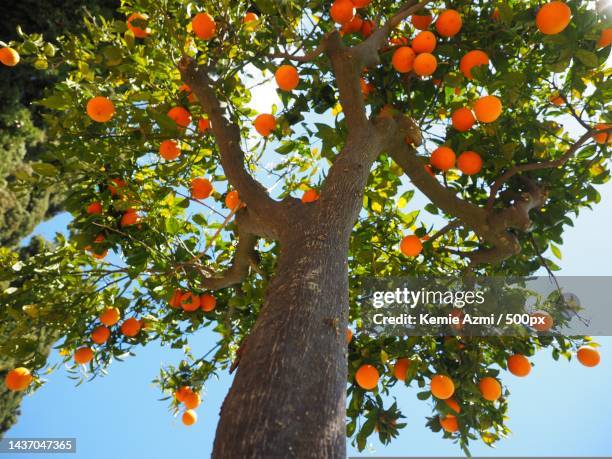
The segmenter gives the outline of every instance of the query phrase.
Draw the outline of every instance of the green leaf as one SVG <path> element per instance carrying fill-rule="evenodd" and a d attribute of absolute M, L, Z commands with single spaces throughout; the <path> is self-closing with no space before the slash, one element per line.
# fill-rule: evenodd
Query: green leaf
<path fill-rule="evenodd" d="M 53 177 L 59 174 L 58 169 L 54 166 L 48 163 L 32 163 L 31 168 L 37 173 L 43 176 L 49 177 Z"/>
<path fill-rule="evenodd" d="M 585 66 L 593 68 L 598 66 L 598 59 L 596 54 L 592 52 L 585 50 L 580 49 L 576 51 L 575 55 L 577 59 L 585 65 Z"/>

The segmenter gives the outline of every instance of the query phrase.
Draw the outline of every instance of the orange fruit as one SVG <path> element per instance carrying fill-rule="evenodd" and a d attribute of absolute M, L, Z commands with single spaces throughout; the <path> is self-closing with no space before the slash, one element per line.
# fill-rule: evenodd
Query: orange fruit
<path fill-rule="evenodd" d="M 374 86 L 373 84 L 368 82 L 363 78 L 361 78 L 360 81 L 361 91 L 363 95 L 367 97 L 368 95 L 374 91 Z"/>
<path fill-rule="evenodd" d="M 18 64 L 20 60 L 20 56 L 18 52 L 12 48 L 8 47 L 0 48 L 0 62 L 6 66 L 12 67 Z"/>
<path fill-rule="evenodd" d="M 192 389 L 190 387 L 186 386 L 181 386 L 175 393 L 174 395 L 177 400 L 182 403 L 189 394 L 193 393 Z"/>
<path fill-rule="evenodd" d="M 192 312 L 200 308 L 200 297 L 190 292 L 188 292 L 181 296 L 181 306 L 184 311 Z"/>
<path fill-rule="evenodd" d="M 600 37 L 598 41 L 598 47 L 601 48 L 609 46 L 612 44 L 612 28 L 607 28 L 603 30 L 602 31 Z"/>
<path fill-rule="evenodd" d="M 126 187 L 127 183 L 122 179 L 118 178 L 115 178 L 110 181 L 114 184 L 112 185 L 108 184 L 108 188 L 112 196 L 113 195 L 114 196 L 118 194 L 120 189 Z"/>
<path fill-rule="evenodd" d="M 97 326 L 92 332 L 91 337 L 93 342 L 97 344 L 103 344 L 107 341 L 110 336 L 110 330 L 105 326 Z"/>
<path fill-rule="evenodd" d="M 252 12 L 247 12 L 243 18 L 243 24 L 245 25 L 245 29 L 248 31 L 253 31 L 255 30 L 257 25 L 256 23 L 259 19 L 259 18 L 256 13 Z"/>
<path fill-rule="evenodd" d="M 461 58 L 460 63 L 460 69 L 466 78 L 471 79 L 473 78 L 471 71 L 473 67 L 483 65 L 488 66 L 489 62 L 489 58 L 487 54 L 483 51 L 479 50 L 472 50 L 467 53 Z"/>
<path fill-rule="evenodd" d="M 210 14 L 206 13 L 197 13 L 193 18 L 191 23 L 192 29 L 196 36 L 204 40 L 209 40 L 215 36 L 216 32 L 216 24 L 214 18 Z"/>
<path fill-rule="evenodd" d="M 430 159 L 430 164 L 437 169 L 444 171 L 451 169 L 455 166 L 456 156 L 454 152 L 451 148 L 445 146 L 441 146 L 432 152 Z"/>
<path fill-rule="evenodd" d="M 114 116 L 115 110 L 113 102 L 109 99 L 105 97 L 101 96 L 96 96 L 88 101 L 86 108 L 87 115 L 94 121 L 99 122 L 107 122 Z"/>
<path fill-rule="evenodd" d="M 210 122 L 210 120 L 206 118 L 203 118 L 198 121 L 198 131 L 201 133 L 203 133 L 207 131 L 211 127 Z"/>
<path fill-rule="evenodd" d="M 364 8 L 368 6 L 371 2 L 371 0 L 352 0 L 352 2 L 356 9 L 357 8 Z"/>
<path fill-rule="evenodd" d="M 214 310 L 216 306 L 216 299 L 213 295 L 207 294 L 200 296 L 200 303 L 201 309 L 205 312 L 210 312 Z"/>
<path fill-rule="evenodd" d="M 371 20 L 364 20 L 361 28 L 360 32 L 363 38 L 367 38 L 371 35 L 374 30 L 375 26 L 375 23 Z"/>
<path fill-rule="evenodd" d="M 414 27 L 419 30 L 423 30 L 427 29 L 433 20 L 433 15 L 429 14 L 414 14 L 411 18 L 411 22 Z"/>
<path fill-rule="evenodd" d="M 184 294 L 181 290 L 177 289 L 173 292 L 173 294 L 169 302 L 170 307 L 175 308 L 179 308 L 181 305 L 182 298 Z"/>
<path fill-rule="evenodd" d="M 132 337 L 136 336 L 140 332 L 142 325 L 138 319 L 134 318 L 129 318 L 123 322 L 120 328 L 121 332 L 128 337 Z"/>
<path fill-rule="evenodd" d="M 195 392 L 191 391 L 190 391 L 185 394 L 183 401 L 182 399 L 182 401 L 186 408 L 190 410 L 197 408 L 201 403 L 201 398 L 199 394 Z"/>
<path fill-rule="evenodd" d="M 471 110 L 467 108 L 459 108 L 453 112 L 451 118 L 453 127 L 460 132 L 464 132 L 470 129 L 474 124 L 476 120 Z"/>
<path fill-rule="evenodd" d="M 457 159 L 457 166 L 462 173 L 466 175 L 472 175 L 476 174 L 480 172 L 482 168 L 482 160 L 479 154 L 475 152 L 471 151 L 466 151 L 461 153 Z"/>
<path fill-rule="evenodd" d="M 345 334 L 346 344 L 350 343 L 353 337 L 353 333 L 351 329 L 349 328 L 347 328 Z"/>
<path fill-rule="evenodd" d="M 363 20 L 360 16 L 356 14 L 348 23 L 343 24 L 341 31 L 343 33 L 356 33 L 360 31 L 362 26 L 363 26 Z"/>
<path fill-rule="evenodd" d="M 127 25 L 128 29 L 132 31 L 135 37 L 139 38 L 143 38 L 147 37 L 150 33 L 150 29 L 145 26 L 145 28 L 139 27 L 132 24 L 132 21 L 136 20 L 140 22 L 144 22 L 148 20 L 148 16 L 138 13 L 132 13 L 127 20 Z"/>
<path fill-rule="evenodd" d="M 400 243 L 400 250 L 405 256 L 410 257 L 414 257 L 418 256 L 421 252 L 423 248 L 422 244 L 418 236 L 414 235 L 410 235 L 403 238 Z"/>
<path fill-rule="evenodd" d="M 461 30 L 462 24 L 462 19 L 459 13 L 455 10 L 450 9 L 442 12 L 439 16 L 436 22 L 435 27 L 439 34 L 443 37 L 451 37 L 457 34 Z"/>
<path fill-rule="evenodd" d="M 523 377 L 527 376 L 530 372 L 532 368 L 530 363 L 526 356 L 519 354 L 515 354 L 508 358 L 507 362 L 508 370 L 514 375 L 519 377 Z"/>
<path fill-rule="evenodd" d="M 612 131 L 610 132 L 604 132 L 596 134 L 593 137 L 598 144 L 606 144 L 604 143 L 612 144 Z M 606 130 L 612 128 L 612 124 L 607 124 L 599 123 L 594 127 L 598 130 Z"/>
<path fill-rule="evenodd" d="M 557 1 L 552 1 L 542 6 L 539 10 L 536 16 L 536 25 L 543 34 L 552 35 L 560 33 L 569 25 L 571 18 L 571 10 L 565 2 Z"/>
<path fill-rule="evenodd" d="M 498 119 L 502 112 L 502 104 L 500 99 L 495 96 L 489 95 L 479 98 L 474 104 L 473 108 L 477 120 L 484 123 L 491 123 Z"/>
<path fill-rule="evenodd" d="M 299 82 L 299 76 L 296 68 L 291 65 L 282 65 L 276 70 L 275 75 L 275 79 L 280 89 L 286 91 L 290 91 L 294 89 L 298 86 Z"/>
<path fill-rule="evenodd" d="M 269 136 L 273 132 L 276 127 L 276 120 L 274 116 L 270 114 L 259 114 L 255 119 L 253 123 L 256 131 L 261 135 L 265 137 Z"/>
<path fill-rule="evenodd" d="M 422 76 L 429 76 L 434 73 L 437 67 L 437 59 L 432 54 L 428 53 L 422 53 L 417 55 L 414 61 L 414 71 L 417 75 Z"/>
<path fill-rule="evenodd" d="M 591 347 L 587 346 L 581 346 L 577 351 L 577 358 L 579 362 L 583 365 L 587 367 L 593 367 L 597 366 L 600 362 L 600 356 L 599 352 L 595 349 Z"/>
<path fill-rule="evenodd" d="M 87 206 L 86 210 L 87 214 L 94 215 L 100 214 L 104 211 L 100 202 L 94 202 Z"/>
<path fill-rule="evenodd" d="M 532 326 L 535 330 L 541 332 L 545 332 L 551 329 L 553 325 L 553 318 L 548 312 L 544 311 L 537 311 L 533 313 L 532 312 L 531 317 L 538 318 L 543 318 L 543 323 L 537 323 Z"/>
<path fill-rule="evenodd" d="M 232 190 L 234 191 L 231 191 L 226 195 L 225 202 L 226 207 L 231 210 L 235 210 L 240 206 L 241 202 L 239 196 L 239 194 L 237 190 Z"/>
<path fill-rule="evenodd" d="M 456 416 L 452 415 L 448 415 L 443 418 L 440 419 L 440 424 L 445 431 L 448 432 L 452 433 L 458 431 L 458 422 Z"/>
<path fill-rule="evenodd" d="M 345 24 L 351 21 L 355 15 L 355 8 L 351 0 L 335 0 L 332 5 L 330 9 L 330 15 L 333 21 L 339 24 Z"/>
<path fill-rule="evenodd" d="M 82 347 L 78 349 L 77 349 L 74 354 L 74 359 L 75 363 L 80 364 L 86 364 L 90 362 L 93 358 L 94 354 L 92 349 L 88 347 Z"/>
<path fill-rule="evenodd" d="M 120 224 L 123 227 L 131 226 L 137 224 L 139 221 L 139 216 L 136 210 L 134 209 L 128 209 L 123 213 Z"/>
<path fill-rule="evenodd" d="M 457 413 L 459 413 L 461 412 L 461 408 L 457 401 L 455 399 L 451 398 L 444 400 L 444 403 L 450 408 Z"/>
<path fill-rule="evenodd" d="M 18 367 L 9 371 L 5 378 L 5 385 L 9 391 L 22 391 L 26 389 L 31 383 L 33 379 L 31 372 L 26 368 L 22 367 Z"/>
<path fill-rule="evenodd" d="M 191 116 L 189 111 L 183 107 L 178 106 L 172 108 L 168 111 L 167 116 L 173 120 L 177 125 L 182 128 L 186 128 L 191 122 Z"/>
<path fill-rule="evenodd" d="M 373 365 L 365 364 L 360 366 L 355 375 L 355 380 L 360 387 L 366 390 L 370 390 L 374 389 L 377 385 L 379 378 L 379 372 Z"/>
<path fill-rule="evenodd" d="M 436 47 L 436 37 L 432 32 L 428 31 L 423 31 L 418 34 L 415 37 L 412 41 L 411 46 L 412 50 L 417 54 L 422 53 L 431 53 Z"/>
<path fill-rule="evenodd" d="M 213 189 L 211 182 L 205 178 L 196 177 L 191 182 L 191 196 L 195 199 L 204 199 L 210 196 Z"/>
<path fill-rule="evenodd" d="M 108 326 L 112 326 L 118 322 L 120 317 L 120 312 L 118 308 L 114 307 L 107 307 L 102 313 L 99 317 L 100 322 L 104 325 Z"/>
<path fill-rule="evenodd" d="M 192 410 L 188 410 L 183 413 L 182 418 L 183 425 L 190 426 L 197 422 L 197 413 Z"/>
<path fill-rule="evenodd" d="M 501 18 L 500 12 L 499 8 L 496 7 L 492 13 L 491 15 L 491 19 L 492 19 L 495 21 L 499 21 Z"/>
<path fill-rule="evenodd" d="M 166 160 L 170 161 L 175 159 L 180 156 L 181 152 L 176 142 L 172 140 L 165 140 L 160 143 L 159 152 L 160 156 Z"/>
<path fill-rule="evenodd" d="M 455 388 L 454 384 L 451 378 L 447 376 L 443 375 L 436 375 L 431 378 L 430 384 L 430 389 L 433 395 L 437 398 L 443 400 L 450 398 L 454 394 Z"/>
<path fill-rule="evenodd" d="M 410 363 L 409 359 L 405 358 L 401 358 L 397 360 L 397 361 L 394 367 L 393 372 L 394 377 L 399 380 L 404 381 L 406 380 L 406 376 Z"/>
<path fill-rule="evenodd" d="M 492 377 L 483 377 L 479 382 L 479 388 L 482 395 L 485 400 L 491 401 L 495 401 L 500 398 L 502 391 L 501 385 L 498 380 Z"/>
<path fill-rule="evenodd" d="M 559 94 L 558 93 L 550 96 L 549 101 L 553 104 L 557 106 L 562 106 L 565 102 L 564 98 Z"/>
<path fill-rule="evenodd" d="M 310 189 L 305 191 L 301 199 L 302 203 L 308 203 L 313 202 L 319 199 L 319 193 L 314 189 Z"/>
<path fill-rule="evenodd" d="M 105 241 L 105 237 L 104 234 L 100 233 L 94 238 L 93 242 L 96 243 L 101 243 Z"/>
<path fill-rule="evenodd" d="M 392 64 L 396 71 L 401 73 L 405 73 L 410 72 L 413 68 L 414 62 L 416 57 L 414 51 L 409 47 L 406 46 L 396 49 L 392 57 Z"/>

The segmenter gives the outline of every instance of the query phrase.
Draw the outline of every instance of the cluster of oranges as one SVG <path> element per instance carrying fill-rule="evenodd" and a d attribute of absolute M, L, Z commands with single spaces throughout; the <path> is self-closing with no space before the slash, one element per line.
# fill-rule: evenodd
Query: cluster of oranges
<path fill-rule="evenodd" d="M 195 410 L 201 403 L 201 399 L 200 394 L 188 386 L 182 386 L 173 394 L 177 402 L 184 405 L 185 409 L 182 416 L 183 425 L 190 426 L 196 423 L 198 418 Z"/>
<path fill-rule="evenodd" d="M 199 295 L 178 289 L 174 291 L 169 303 L 170 307 L 175 308 L 180 308 L 188 312 L 192 312 L 200 309 L 206 312 L 210 312 L 214 310 L 216 306 L 216 299 L 214 296 L 209 294 Z"/>
<path fill-rule="evenodd" d="M 455 391 L 455 384 L 452 378 L 444 374 L 435 374 L 430 381 L 430 392 L 436 398 L 442 401 L 458 415 L 461 411 L 461 407 L 454 397 Z M 355 373 L 355 383 L 364 390 L 374 390 L 377 386 L 380 378 L 380 374 L 377 368 L 370 364 L 362 364 Z M 477 380 L 477 384 L 483 399 L 490 402 L 496 402 L 502 395 L 502 385 L 497 379 L 491 376 L 485 376 Z M 507 368 L 514 376 L 525 377 L 531 372 L 531 364 L 526 356 L 521 354 L 514 354 L 507 358 Z M 593 367 L 600 363 L 600 356 L 597 350 L 589 346 L 583 346 L 578 349 L 576 354 L 579 362 L 588 367 Z M 392 371 L 393 377 L 404 382 L 412 361 L 407 358 L 401 358 L 396 361 Z M 444 430 L 452 433 L 460 429 L 456 415 L 449 414 L 439 419 L 441 425 Z"/>

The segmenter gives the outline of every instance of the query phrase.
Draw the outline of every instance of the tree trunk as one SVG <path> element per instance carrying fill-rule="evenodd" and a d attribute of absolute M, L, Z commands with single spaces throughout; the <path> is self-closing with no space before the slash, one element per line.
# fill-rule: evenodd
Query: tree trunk
<path fill-rule="evenodd" d="M 223 404 L 213 451 L 213 458 L 346 458 L 346 439 L 345 426 L 346 406 L 347 354 L 345 338 L 348 310 L 348 278 L 347 265 L 348 235 L 334 228 L 330 231 L 307 218 L 309 228 L 302 230 L 296 229 L 293 236 L 281 242 L 281 251 L 276 275 L 267 289 L 263 307 L 252 332 L 246 340 L 234 382 Z"/>

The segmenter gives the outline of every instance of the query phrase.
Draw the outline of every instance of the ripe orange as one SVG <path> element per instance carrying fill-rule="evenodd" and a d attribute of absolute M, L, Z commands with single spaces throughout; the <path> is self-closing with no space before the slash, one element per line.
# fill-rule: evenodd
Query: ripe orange
<path fill-rule="evenodd" d="M 414 257 L 418 256 L 421 252 L 423 248 L 422 244 L 418 236 L 414 235 L 410 235 L 403 238 L 400 243 L 400 251 L 406 256 L 410 257 Z"/>
<path fill-rule="evenodd" d="M 471 71 L 473 67 L 483 65 L 488 66 L 489 62 L 489 58 L 487 54 L 483 51 L 479 50 L 472 50 L 467 53 L 461 58 L 460 63 L 460 69 L 466 78 L 471 79 L 473 78 Z"/>
<path fill-rule="evenodd" d="M 454 432 L 458 431 L 459 427 L 458 426 L 458 422 L 456 416 L 452 415 L 448 415 L 443 418 L 440 419 L 440 423 L 443 429 L 447 432 L 453 433 Z"/>
<path fill-rule="evenodd" d="M 374 389 L 377 385 L 379 378 L 379 373 L 377 369 L 373 366 L 368 364 L 363 364 L 357 371 L 355 375 L 355 380 L 360 387 L 366 390 L 370 390 Z"/>
<path fill-rule="evenodd" d="M 457 413 L 460 413 L 461 412 L 461 408 L 457 401 L 455 399 L 451 398 L 444 400 L 445 404 Z"/>
<path fill-rule="evenodd" d="M 537 323 L 532 326 L 537 331 L 541 332 L 545 332 L 551 329 L 553 325 L 553 318 L 548 312 L 544 311 L 537 311 L 533 313 L 532 312 L 531 316 L 536 318 L 543 317 L 543 323 Z"/>
<path fill-rule="evenodd" d="M 254 31 L 257 25 L 256 22 L 259 20 L 258 15 L 252 12 L 247 12 L 243 18 L 243 24 L 245 25 L 245 29 L 248 31 Z"/>
<path fill-rule="evenodd" d="M 436 47 L 436 37 L 432 32 L 428 31 L 423 31 L 418 34 L 415 37 L 412 41 L 411 46 L 412 50 L 417 54 L 422 53 L 431 53 Z"/>
<path fill-rule="evenodd" d="M 480 172 L 482 168 L 482 160 L 479 154 L 475 152 L 471 151 L 466 151 L 461 153 L 457 159 L 457 166 L 463 174 L 468 175 L 472 175 L 476 174 Z"/>
<path fill-rule="evenodd" d="M 451 378 L 447 376 L 443 375 L 436 375 L 432 377 L 430 384 L 430 389 L 433 395 L 437 398 L 443 400 L 449 399 L 454 394 L 455 388 L 454 384 Z"/>
<path fill-rule="evenodd" d="M 598 144 L 612 144 L 612 131 L 610 132 L 604 132 L 594 135 L 593 137 Z M 606 130 L 612 128 L 612 124 L 607 124 L 599 123 L 594 127 L 598 130 Z"/>
<path fill-rule="evenodd" d="M 420 15 L 415 14 L 411 16 L 411 22 L 416 29 L 423 30 L 427 29 L 433 20 L 433 16 L 428 13 Z"/>
<path fill-rule="evenodd" d="M 198 130 L 200 133 L 204 133 L 205 132 L 211 127 L 210 122 L 210 120 L 206 118 L 203 118 L 198 121 Z"/>
<path fill-rule="evenodd" d="M 99 317 L 101 323 L 107 326 L 111 326 L 115 324 L 119 321 L 120 316 L 120 312 L 118 308 L 114 307 L 107 307 L 102 313 Z"/>
<path fill-rule="evenodd" d="M 364 8 L 368 6 L 371 2 L 371 0 L 352 0 L 352 2 L 356 9 L 357 8 Z"/>
<path fill-rule="evenodd" d="M 139 221 L 139 216 L 136 210 L 134 209 L 127 209 L 123 214 L 121 219 L 120 224 L 123 227 L 131 226 L 137 224 Z"/>
<path fill-rule="evenodd" d="M 364 20 L 360 32 L 363 38 L 367 38 L 371 35 L 374 30 L 375 26 L 375 23 L 371 20 Z"/>
<path fill-rule="evenodd" d="M 216 24 L 214 18 L 210 14 L 206 13 L 197 13 L 193 18 L 191 23 L 192 29 L 196 36 L 204 40 L 209 40 L 215 36 L 216 32 Z"/>
<path fill-rule="evenodd" d="M 82 347 L 78 349 L 77 349 L 74 354 L 74 361 L 78 364 L 86 364 L 90 362 L 93 358 L 94 354 L 92 349 L 88 347 Z"/>
<path fill-rule="evenodd" d="M 416 57 L 414 51 L 409 47 L 401 47 L 396 49 L 392 57 L 392 64 L 396 71 L 401 73 L 405 73 L 410 72 L 413 68 L 414 62 Z"/>
<path fill-rule="evenodd" d="M 18 367 L 9 371 L 5 378 L 5 385 L 9 391 L 22 391 L 26 389 L 31 383 L 33 379 L 31 372 L 26 368 L 22 367 Z"/>
<path fill-rule="evenodd" d="M 351 329 L 347 327 L 345 337 L 347 345 L 349 343 L 350 343 L 353 337 L 353 333 Z"/>
<path fill-rule="evenodd" d="M 205 178 L 196 177 L 191 182 L 191 196 L 195 199 L 204 199 L 210 196 L 213 189 L 211 182 Z"/>
<path fill-rule="evenodd" d="M 191 116 L 188 110 L 180 106 L 176 106 L 178 107 L 174 107 L 168 111 L 167 116 L 171 118 L 177 125 L 182 128 L 186 128 L 191 122 Z"/>
<path fill-rule="evenodd" d="M 100 214 L 104 211 L 100 202 L 94 202 L 87 206 L 86 210 L 87 214 L 94 215 Z"/>
<path fill-rule="evenodd" d="M 348 23 L 343 24 L 343 25 L 341 29 L 341 33 L 358 33 L 363 25 L 363 20 L 360 16 L 356 14 Z"/>
<path fill-rule="evenodd" d="M 94 121 L 99 122 L 107 122 L 114 116 L 115 110 L 113 102 L 109 99 L 105 97 L 101 96 L 96 96 L 88 101 L 86 108 L 87 115 Z"/>
<path fill-rule="evenodd" d="M 404 381 L 406 380 L 406 376 L 410 363 L 409 359 L 405 358 L 401 358 L 397 360 L 397 361 L 394 367 L 393 372 L 394 377 L 399 380 Z"/>
<path fill-rule="evenodd" d="M 296 68 L 291 65 L 282 65 L 276 70 L 275 75 L 275 79 L 280 89 L 286 91 L 290 91 L 294 89 L 298 86 L 299 82 L 299 76 Z"/>
<path fill-rule="evenodd" d="M 187 386 L 182 386 L 174 393 L 175 397 L 178 401 L 182 403 L 189 394 L 193 392 L 191 388 Z"/>
<path fill-rule="evenodd" d="M 319 193 L 314 189 L 310 189 L 305 191 L 301 199 L 302 203 L 308 203 L 313 202 L 319 199 Z"/>
<path fill-rule="evenodd" d="M 127 183 L 122 179 L 118 178 L 115 178 L 110 181 L 114 184 L 112 185 L 108 184 L 108 188 L 112 196 L 113 195 L 114 196 L 118 194 L 120 189 L 126 187 Z"/>
<path fill-rule="evenodd" d="M 185 394 L 185 395 L 182 401 L 186 408 L 190 410 L 197 408 L 201 403 L 201 398 L 199 394 L 195 392 L 191 391 L 190 391 Z"/>
<path fill-rule="evenodd" d="M 599 352 L 595 349 L 591 347 L 587 346 L 581 346 L 577 351 L 577 358 L 579 362 L 583 365 L 587 367 L 593 367 L 597 366 L 600 362 L 600 356 Z"/>
<path fill-rule="evenodd" d="M 228 209 L 233 210 L 237 209 L 240 206 L 241 202 L 239 196 L 238 190 L 234 190 L 229 192 L 226 196 L 225 200 L 225 204 Z"/>
<path fill-rule="evenodd" d="M 261 135 L 265 137 L 269 136 L 273 132 L 276 127 L 276 120 L 274 116 L 270 114 L 259 114 L 255 119 L 253 123 L 256 131 Z"/>
<path fill-rule="evenodd" d="M 170 161 L 175 159 L 180 156 L 181 152 L 176 142 L 172 140 L 165 140 L 160 143 L 159 152 L 160 156 L 166 160 Z"/>
<path fill-rule="evenodd" d="M 571 10 L 566 3 L 559 1 L 552 1 L 542 6 L 536 16 L 536 24 L 538 28 L 543 34 L 552 35 L 560 33 L 569 25 L 571 18 Z"/>
<path fill-rule="evenodd" d="M 12 67 L 18 64 L 20 60 L 20 56 L 18 52 L 12 48 L 8 47 L 0 48 L 0 62 L 6 66 Z"/>
<path fill-rule="evenodd" d="M 200 303 L 201 309 L 205 312 L 210 312 L 214 310 L 216 306 L 216 299 L 213 295 L 207 294 L 200 296 Z"/>
<path fill-rule="evenodd" d="M 508 370 L 514 375 L 519 377 L 523 377 L 527 376 L 530 372 L 532 368 L 530 363 L 526 356 L 519 354 L 515 354 L 508 358 L 507 362 Z"/>
<path fill-rule="evenodd" d="M 608 28 L 603 30 L 602 31 L 600 37 L 598 41 L 598 47 L 601 48 L 609 46 L 612 44 L 612 28 Z"/>
<path fill-rule="evenodd" d="M 140 332 L 142 325 L 138 319 L 134 318 L 129 318 L 123 322 L 120 328 L 121 332 L 128 337 L 132 337 L 136 336 Z"/>
<path fill-rule="evenodd" d="M 175 308 L 179 308 L 181 305 L 182 298 L 184 294 L 184 292 L 178 289 L 176 289 L 173 293 L 173 294 L 169 302 L 170 307 Z"/>
<path fill-rule="evenodd" d="M 188 410 L 183 413 L 182 418 L 183 425 L 190 426 L 197 422 L 197 413 L 192 410 Z"/>
<path fill-rule="evenodd" d="M 105 326 L 97 326 L 92 332 L 91 337 L 93 342 L 97 344 L 103 344 L 107 341 L 110 336 L 110 330 Z"/>
<path fill-rule="evenodd" d="M 501 395 L 502 391 L 501 384 L 495 378 L 491 377 L 483 377 L 479 382 L 479 388 L 483 398 L 489 401 L 496 401 Z"/>
<path fill-rule="evenodd" d="M 456 156 L 454 151 L 450 148 L 445 146 L 441 146 L 432 152 L 430 159 L 430 164 L 437 169 L 444 171 L 451 169 L 455 166 Z"/>
<path fill-rule="evenodd" d="M 562 106 L 565 102 L 564 98 L 558 93 L 554 93 L 556 94 L 551 95 L 549 99 L 549 101 L 553 104 L 557 106 Z"/>
<path fill-rule="evenodd" d="M 500 99 L 495 96 L 489 95 L 479 98 L 474 104 L 473 108 L 477 120 L 484 123 L 491 123 L 498 119 L 502 112 L 502 104 Z"/>
<path fill-rule="evenodd" d="M 190 292 L 188 292 L 181 296 L 181 306 L 184 311 L 192 312 L 200 308 L 200 297 Z"/>
<path fill-rule="evenodd" d="M 363 78 L 361 78 L 360 81 L 361 90 L 362 94 L 366 97 L 371 93 L 374 91 L 374 86 L 373 84 L 368 82 Z"/>
<path fill-rule="evenodd" d="M 355 15 L 355 8 L 351 0 L 335 0 L 332 5 L 330 9 L 330 15 L 333 21 L 339 24 L 345 24 L 351 21 Z"/>
<path fill-rule="evenodd" d="M 474 124 L 476 120 L 471 110 L 467 108 L 459 108 L 453 112 L 451 118 L 453 127 L 460 132 L 464 132 L 469 130 Z"/>
<path fill-rule="evenodd" d="M 417 55 L 414 61 L 414 71 L 417 75 L 422 76 L 428 76 L 434 73 L 437 67 L 437 59 L 432 54 L 428 53 L 422 53 Z"/>
<path fill-rule="evenodd" d="M 143 28 L 133 25 L 132 22 L 134 20 L 141 21 L 143 22 L 149 20 L 148 16 L 138 13 L 132 13 L 127 20 L 127 25 L 128 29 L 132 31 L 135 37 L 139 38 L 143 38 L 147 37 L 150 33 L 150 29 L 147 27 Z"/>
<path fill-rule="evenodd" d="M 459 13 L 455 10 L 450 9 L 442 12 L 439 16 L 437 20 L 435 25 L 436 29 L 441 36 L 446 37 L 451 37 L 457 34 L 461 30 L 462 24 L 462 19 Z"/>

